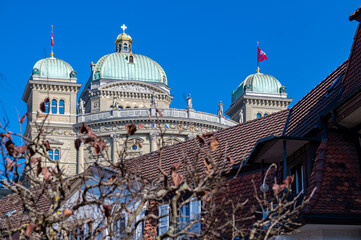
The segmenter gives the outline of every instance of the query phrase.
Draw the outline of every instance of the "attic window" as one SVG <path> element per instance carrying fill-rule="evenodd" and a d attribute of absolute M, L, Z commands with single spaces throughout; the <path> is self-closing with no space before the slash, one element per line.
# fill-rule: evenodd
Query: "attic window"
<path fill-rule="evenodd" d="M 337 78 L 328 89 L 325 95 L 326 97 L 334 91 L 334 90 L 339 84 L 343 78 L 344 76 L 344 72 L 340 74 Z"/>
<path fill-rule="evenodd" d="M 128 63 L 134 63 L 134 59 L 133 55 L 130 55 L 128 61 Z"/>

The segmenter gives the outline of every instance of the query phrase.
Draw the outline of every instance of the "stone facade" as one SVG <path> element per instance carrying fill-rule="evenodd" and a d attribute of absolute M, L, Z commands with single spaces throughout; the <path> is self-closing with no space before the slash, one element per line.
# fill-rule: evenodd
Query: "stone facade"
<path fill-rule="evenodd" d="M 203 133 L 217 131 L 257 117 L 257 113 L 268 114 L 287 108 L 290 101 L 285 93 L 269 94 L 247 91 L 233 103 L 227 113 L 233 120 L 225 118 L 223 111 L 223 104 L 219 102 L 217 115 L 194 111 L 191 95 L 188 96 L 186 109 L 172 109 L 170 105 L 173 97 L 167 84 L 167 77 L 162 67 L 150 58 L 132 52 L 132 38 L 123 31 L 115 40 L 116 52 L 104 56 L 95 64 L 91 63 L 91 74 L 77 102 L 77 94 L 81 86 L 77 81 L 75 72 L 70 65 L 62 60 L 52 57 L 40 60 L 35 64 L 24 93 L 23 100 L 27 103 L 29 116 L 26 131 L 26 135 L 33 140 L 39 134 L 36 125 L 45 118 L 46 137 L 49 141 L 52 149 L 48 154 L 50 158 L 60 162 L 61 166 L 65 168 L 69 174 L 76 174 L 81 172 L 96 161 L 102 162 L 106 159 L 116 162 L 121 157 L 132 158 L 158 149 L 160 145 L 169 145 L 181 142 Z M 73 143 L 78 137 L 80 127 L 83 123 L 87 124 L 97 136 L 103 138 L 107 146 L 103 156 L 95 155 L 90 144 L 82 144 L 77 152 Z M 126 124 L 134 124 L 138 127 L 136 133 L 127 139 Z M 39 104 L 49 97 L 48 114 L 41 113 Z M 276 81 L 277 92 L 280 83 L 272 77 L 268 81 Z M 53 107 L 53 101 L 58 104 Z"/>

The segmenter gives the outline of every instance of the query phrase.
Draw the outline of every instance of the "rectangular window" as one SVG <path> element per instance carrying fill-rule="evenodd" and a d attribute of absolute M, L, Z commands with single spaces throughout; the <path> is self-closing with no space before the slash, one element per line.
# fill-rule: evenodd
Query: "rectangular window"
<path fill-rule="evenodd" d="M 184 204 L 180 209 L 178 222 L 177 220 L 177 229 L 179 230 L 183 228 L 189 224 L 191 222 L 195 222 L 188 231 L 195 233 L 196 234 L 200 234 L 201 232 L 201 225 L 200 221 L 201 217 L 201 201 L 195 200 L 193 200 L 189 202 L 191 203 Z M 162 217 L 159 221 L 159 236 L 167 231 L 168 231 L 169 225 L 169 216 L 165 216 L 167 217 Z M 158 210 L 159 212 L 159 216 L 166 215 L 164 214 L 169 214 L 169 206 L 167 205 L 161 205 Z"/>
<path fill-rule="evenodd" d="M 293 184 L 292 183 L 292 188 L 293 192 L 297 194 L 301 192 L 304 188 L 304 181 L 303 170 L 303 166 L 300 164 L 295 167 L 291 169 L 291 174 L 294 175 L 295 178 Z"/>
<path fill-rule="evenodd" d="M 125 236 L 125 228 L 126 220 L 124 216 L 123 218 L 121 218 L 115 221 L 113 225 L 113 230 L 114 234 L 116 237 L 116 239 L 123 239 Z"/>
<path fill-rule="evenodd" d="M 165 216 L 159 219 L 159 235 L 161 235 L 166 232 L 168 231 L 169 225 L 169 216 Z M 159 216 L 165 215 L 169 214 L 169 208 L 168 204 L 163 205 L 159 206 L 158 213 L 159 211 Z"/>

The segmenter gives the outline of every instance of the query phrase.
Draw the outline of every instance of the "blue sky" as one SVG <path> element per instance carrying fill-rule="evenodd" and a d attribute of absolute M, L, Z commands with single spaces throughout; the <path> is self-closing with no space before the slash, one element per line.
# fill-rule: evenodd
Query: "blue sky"
<path fill-rule="evenodd" d="M 17 110 L 22 116 L 26 111 L 26 106 L 21 98 L 35 62 L 50 55 L 50 27 L 54 24 L 55 57 L 60 58 L 71 64 L 78 74 L 78 82 L 85 83 L 90 74 L 90 63 L 98 61 L 101 56 L 115 51 L 114 40 L 121 31 L 120 25 L 124 24 L 128 26 L 127 32 L 134 39 L 133 48 L 134 53 L 143 54 L 155 60 L 164 68 L 174 97 L 171 107 L 186 108 L 185 95 L 192 94 L 194 108 L 199 111 L 216 113 L 219 100 L 224 102 L 226 111 L 230 104 L 231 93 L 248 75 L 256 72 L 256 42 L 260 41 L 260 48 L 267 53 L 268 59 L 260 64 L 261 72 L 273 75 L 285 86 L 290 97 L 294 99 L 292 105 L 300 99 L 339 65 L 348 58 L 357 22 L 349 22 L 348 17 L 357 8 L 359 3 L 350 0 L 338 1 L 239 1 L 194 1 L 89 1 L 8 1 L 0 0 L 0 83 L 1 95 L 0 117 L 4 117 L 6 112 L 10 119 L 10 127 L 14 132 L 19 130 Z"/>

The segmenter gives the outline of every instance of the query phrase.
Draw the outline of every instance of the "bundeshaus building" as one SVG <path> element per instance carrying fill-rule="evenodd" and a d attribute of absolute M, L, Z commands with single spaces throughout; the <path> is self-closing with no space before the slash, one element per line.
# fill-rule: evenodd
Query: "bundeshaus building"
<path fill-rule="evenodd" d="M 96 161 L 103 161 L 93 151 L 92 147 L 85 145 L 81 145 L 78 152 L 75 148 L 74 143 L 82 123 L 88 125 L 96 135 L 103 138 L 107 146 L 106 157 L 116 162 L 125 145 L 127 158 L 135 157 L 158 149 L 161 137 L 164 141 L 164 145 L 172 145 L 194 137 L 198 134 L 215 131 L 239 124 L 255 118 L 259 118 L 287 108 L 292 99 L 287 98 L 286 89 L 275 77 L 258 72 L 247 77 L 236 89 L 232 94 L 232 104 L 226 112 L 232 119 L 224 117 L 222 101 L 218 105 L 218 113 L 215 115 L 194 110 L 190 93 L 187 99 L 187 107 L 183 109 L 170 108 L 172 97 L 165 71 L 157 62 L 146 56 L 133 53 L 133 40 L 129 34 L 125 33 L 126 26 L 122 25 L 123 33 L 119 34 L 115 41 L 115 51 L 100 58 L 96 64 L 91 63 L 91 72 L 82 92 L 78 95 L 82 84 L 78 83 L 77 74 L 70 64 L 54 56 L 52 51 L 51 57 L 39 60 L 33 67 L 31 76 L 26 85 L 23 98 L 27 105 L 28 120 L 25 135 L 33 139 L 39 133 L 36 124 L 46 119 L 46 138 L 50 141 L 51 149 L 47 152 L 51 159 L 60 161 L 61 165 L 66 168 L 68 174 L 76 174 L 81 172 Z M 129 138 L 126 138 L 126 124 L 136 124 L 137 132 Z M 45 107 L 45 113 L 41 113 L 40 105 L 45 99 L 49 99 Z"/>

